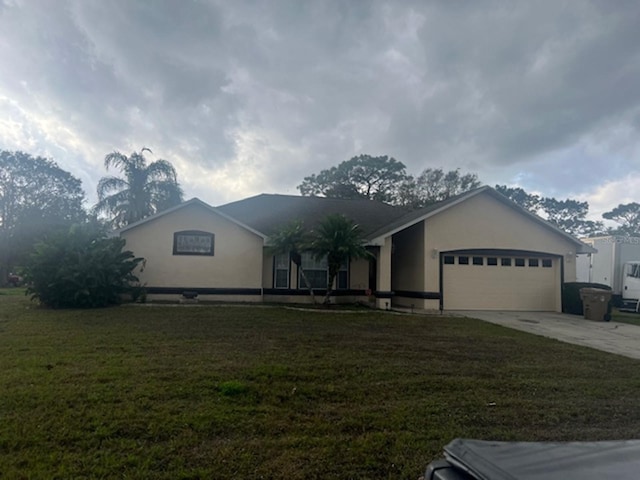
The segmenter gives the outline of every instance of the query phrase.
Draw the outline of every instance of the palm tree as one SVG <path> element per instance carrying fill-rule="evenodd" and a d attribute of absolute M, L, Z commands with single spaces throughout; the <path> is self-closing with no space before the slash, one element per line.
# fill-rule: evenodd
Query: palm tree
<path fill-rule="evenodd" d="M 302 221 L 294 221 L 283 226 L 269 237 L 269 243 L 268 252 L 272 255 L 276 255 L 287 254 L 297 267 L 310 293 L 313 304 L 316 303 L 315 295 L 312 287 L 302 267 L 302 252 L 308 249 L 310 241 L 308 232 L 304 228 Z"/>
<path fill-rule="evenodd" d="M 111 167 L 117 168 L 124 174 L 124 178 L 111 176 L 102 178 L 98 183 L 97 192 L 99 201 L 93 209 L 96 214 L 105 213 L 112 216 L 112 225 L 118 228 L 125 226 L 182 202 L 183 192 L 177 181 L 177 174 L 172 164 L 164 160 L 160 160 L 147 164 L 144 154 L 145 150 L 152 153 L 149 148 L 142 148 L 141 152 L 133 152 L 129 157 L 116 151 L 105 155 L 104 165 L 107 170 Z"/>
<path fill-rule="evenodd" d="M 361 232 L 359 226 L 344 216 L 337 213 L 326 217 L 320 223 L 314 233 L 309 251 L 313 253 L 317 260 L 327 259 L 328 268 L 327 289 L 323 304 L 329 303 L 335 279 L 341 267 L 351 259 L 366 258 L 371 256 L 364 246 Z"/>

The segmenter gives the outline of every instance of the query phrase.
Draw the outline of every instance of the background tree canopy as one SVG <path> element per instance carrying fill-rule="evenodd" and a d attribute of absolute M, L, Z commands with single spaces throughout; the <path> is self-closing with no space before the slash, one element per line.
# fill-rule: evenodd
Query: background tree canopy
<path fill-rule="evenodd" d="M 463 193 L 481 186 L 481 183 L 475 173 L 462 174 L 459 169 L 452 170 L 447 172 L 440 168 L 427 168 L 417 177 L 408 176 L 400 187 L 396 201 L 397 204 L 409 207 L 414 209 L 421 208 L 442 201 L 459 194 Z"/>
<path fill-rule="evenodd" d="M 66 171 L 59 168 L 55 162 L 41 157 L 35 157 L 23 152 L 0 151 L 0 284 L 5 283 L 9 270 L 22 263 L 35 244 L 50 232 L 65 228 L 74 223 L 87 221 L 86 214 L 83 208 L 84 193 L 81 187 L 81 181 Z"/>
<path fill-rule="evenodd" d="M 612 229 L 612 232 L 621 235 L 640 236 L 640 204 L 633 202 L 628 204 L 621 204 L 610 211 L 603 213 L 603 218 L 615 221 L 620 225 L 617 229 Z"/>
<path fill-rule="evenodd" d="M 389 156 L 381 156 L 359 155 L 332 167 L 306 177 L 298 187 L 302 195 L 349 199 L 359 198 L 376 200 L 395 205 L 415 209 L 422 208 L 482 186 L 476 173 L 464 173 L 457 169 L 446 171 L 441 168 L 426 168 L 417 176 L 409 175 L 403 163 Z M 617 219 L 622 226 L 616 230 L 606 230 L 602 222 L 587 219 L 589 203 L 571 199 L 559 200 L 552 197 L 544 197 L 526 192 L 522 188 L 503 185 L 496 185 L 495 189 L 526 210 L 540 216 L 564 231 L 577 236 L 588 236 L 605 232 L 629 234 L 630 231 L 640 232 L 640 208 L 637 204 L 621 205 L 613 212 L 608 212 L 604 218 Z"/>
<path fill-rule="evenodd" d="M 303 196 L 322 196 L 332 198 L 352 199 L 357 198 L 377 200 L 394 205 L 400 205 L 412 208 L 420 208 L 437 202 L 480 186 L 481 184 L 476 174 L 463 174 L 457 169 L 447 172 L 441 169 L 426 168 L 417 178 L 406 173 L 406 165 L 390 156 L 380 156 L 360 155 L 343 162 L 338 165 L 306 177 L 298 187 Z"/>
<path fill-rule="evenodd" d="M 586 220 L 589 208 L 588 202 L 582 202 L 571 199 L 561 200 L 551 197 L 542 197 L 538 195 L 528 193 L 521 188 L 517 187 L 508 187 L 504 185 L 496 185 L 496 190 L 523 208 L 546 219 L 549 222 L 562 230 L 579 237 L 605 233 L 605 229 L 603 223 L 599 221 Z"/>
<path fill-rule="evenodd" d="M 406 166 L 392 157 L 384 156 L 373 157 L 369 155 L 360 155 L 343 162 L 336 166 L 304 178 L 298 188 L 303 196 L 321 196 L 346 199 L 363 198 L 376 200 L 389 203 L 394 203 L 398 185 L 406 179 Z"/>

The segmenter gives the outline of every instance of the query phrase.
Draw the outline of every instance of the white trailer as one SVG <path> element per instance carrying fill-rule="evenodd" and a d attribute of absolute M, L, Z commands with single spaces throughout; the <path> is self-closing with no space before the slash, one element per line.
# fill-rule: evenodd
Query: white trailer
<path fill-rule="evenodd" d="M 638 311 L 640 296 L 640 237 L 612 236 L 597 237 L 582 239 L 583 242 L 595 248 L 598 252 L 578 256 L 576 263 L 577 282 L 599 283 L 610 286 L 614 297 L 624 308 Z"/>

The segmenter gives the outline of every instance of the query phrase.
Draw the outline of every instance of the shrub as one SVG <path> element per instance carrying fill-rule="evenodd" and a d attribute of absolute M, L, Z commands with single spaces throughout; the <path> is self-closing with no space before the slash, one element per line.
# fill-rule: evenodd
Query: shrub
<path fill-rule="evenodd" d="M 583 304 L 580 295 L 580 289 L 585 288 L 597 288 L 607 290 L 611 290 L 611 287 L 603 284 L 582 282 L 568 282 L 563 285 L 562 299 L 563 313 L 566 313 L 578 315 L 583 315 Z"/>
<path fill-rule="evenodd" d="M 37 244 L 25 267 L 25 280 L 28 285 L 27 294 L 31 294 L 31 299 L 37 299 L 43 304 L 53 308 L 95 308 L 120 303 L 122 295 L 131 291 L 133 282 L 139 281 L 132 272 L 144 259 L 135 257 L 131 251 L 123 251 L 125 240 L 118 238 L 108 238 L 94 227 L 87 225 L 75 225 L 66 232 L 57 234 Z"/>

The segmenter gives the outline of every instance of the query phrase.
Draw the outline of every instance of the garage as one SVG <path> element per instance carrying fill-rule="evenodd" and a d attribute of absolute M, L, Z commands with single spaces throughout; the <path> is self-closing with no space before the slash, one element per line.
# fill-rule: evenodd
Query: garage
<path fill-rule="evenodd" d="M 559 256 L 529 252 L 445 252 L 442 257 L 442 297 L 444 310 L 496 310 L 519 311 L 557 311 L 561 302 L 561 272 Z"/>

